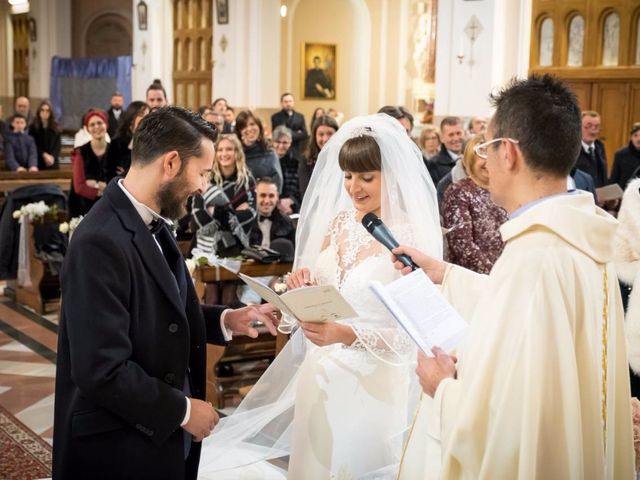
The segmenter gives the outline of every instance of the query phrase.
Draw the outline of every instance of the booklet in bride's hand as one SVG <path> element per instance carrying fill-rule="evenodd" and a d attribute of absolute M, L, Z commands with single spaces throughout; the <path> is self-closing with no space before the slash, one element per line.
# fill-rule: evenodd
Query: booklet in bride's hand
<path fill-rule="evenodd" d="M 357 317 L 357 314 L 335 287 L 331 286 L 314 286 L 295 289 L 280 295 L 267 286 L 244 274 L 240 273 L 237 275 L 251 288 L 265 300 L 284 312 L 301 321 L 316 322 L 325 322 Z"/>
<path fill-rule="evenodd" d="M 464 336 L 467 324 L 446 300 L 439 290 L 431 281 L 421 268 L 386 285 L 376 281 L 370 281 L 370 288 L 412 339 L 425 354 L 432 356 L 431 350 L 435 345 L 447 352 L 455 350 Z"/>

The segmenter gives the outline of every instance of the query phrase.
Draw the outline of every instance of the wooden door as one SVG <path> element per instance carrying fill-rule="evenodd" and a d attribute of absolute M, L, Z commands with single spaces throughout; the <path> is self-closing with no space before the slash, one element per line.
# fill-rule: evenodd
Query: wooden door
<path fill-rule="evenodd" d="M 630 85 L 630 93 L 628 105 L 629 105 L 629 109 L 628 124 L 629 126 L 636 122 L 640 122 L 640 82 L 635 82 Z M 628 129 L 626 133 L 629 133 L 630 129 Z"/>
<path fill-rule="evenodd" d="M 598 111 L 602 118 L 602 125 L 600 135 L 601 141 L 605 144 L 609 166 L 613 165 L 612 164 L 614 152 L 627 143 L 629 137 L 625 133 L 628 129 L 627 121 L 629 115 L 628 110 L 629 105 L 628 103 L 630 88 L 629 82 L 607 82 L 601 81 L 594 83 L 593 94 L 593 104 L 594 110 Z"/>
<path fill-rule="evenodd" d="M 588 110 L 591 104 L 591 100 L 592 82 L 568 81 L 568 83 L 575 94 L 578 100 L 581 110 Z"/>
<path fill-rule="evenodd" d="M 615 151 L 628 144 L 631 123 L 640 121 L 640 30 L 638 27 L 640 16 L 640 0 L 532 0 L 532 24 L 530 72 L 554 74 L 566 80 L 575 92 L 582 110 L 596 110 L 601 116 L 601 140 L 605 143 L 610 169 Z M 547 19 L 553 19 L 553 42 L 542 42 L 542 23 Z M 540 52 L 545 52 L 552 47 L 552 62 L 541 67 Z M 582 28 L 573 31 L 571 27 L 573 19 L 581 19 Z M 570 61 L 570 57 L 575 58 L 578 51 L 579 62 Z"/>
<path fill-rule="evenodd" d="M 174 0 L 173 6 L 174 10 L 174 56 L 173 75 L 175 104 L 196 111 L 202 105 L 207 105 L 211 103 L 212 89 L 212 45 L 213 30 L 212 15 L 213 9 L 212 0 Z"/>

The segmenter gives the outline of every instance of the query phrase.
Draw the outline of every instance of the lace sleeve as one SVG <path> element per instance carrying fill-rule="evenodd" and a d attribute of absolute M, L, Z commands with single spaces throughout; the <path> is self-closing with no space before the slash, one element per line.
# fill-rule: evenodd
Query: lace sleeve
<path fill-rule="evenodd" d="M 356 287 L 359 292 L 356 301 L 363 311 L 367 312 L 372 315 L 362 319 L 356 319 L 348 324 L 353 330 L 357 338 L 349 348 L 367 351 L 383 362 L 395 365 L 404 364 L 414 354 L 415 350 L 413 343 L 395 320 L 390 316 L 380 301 L 369 291 L 368 284 L 372 276 L 364 276 Z M 341 258 L 350 268 L 362 261 L 366 257 L 377 257 L 375 271 L 381 281 L 388 282 L 398 277 L 392 266 L 389 253 L 376 242 L 371 242 L 371 237 L 365 230 L 362 241 L 353 241 L 352 248 L 347 248 Z M 413 245 L 412 229 L 409 224 L 390 226 L 394 236 L 401 244 Z"/>
<path fill-rule="evenodd" d="M 415 351 L 415 347 L 404 331 L 398 326 L 391 326 L 378 328 L 355 324 L 350 324 L 351 327 L 356 335 L 356 340 L 348 348 L 367 351 L 382 361 L 393 365 L 397 365 L 405 363 Z"/>

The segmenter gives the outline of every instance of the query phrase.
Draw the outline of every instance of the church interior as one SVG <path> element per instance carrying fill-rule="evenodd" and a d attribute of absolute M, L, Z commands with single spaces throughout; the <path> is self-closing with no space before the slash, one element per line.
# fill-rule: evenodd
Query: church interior
<path fill-rule="evenodd" d="M 0 270 L 3 292 L 0 301 L 0 478 L 50 478 L 54 398 L 60 310 L 60 268 L 74 220 L 89 210 L 73 210 L 72 195 L 78 176 L 73 164 L 82 145 L 95 147 L 91 119 L 109 117 L 107 150 L 122 133 L 116 127 L 133 101 L 144 115 L 159 106 L 172 105 L 198 112 L 225 134 L 240 136 L 240 125 L 257 117 L 262 136 L 280 158 L 279 209 L 296 223 L 305 191 L 298 189 L 299 164 L 322 148 L 318 132 L 332 131 L 352 118 L 384 111 L 400 121 L 422 153 L 435 188 L 447 174 L 456 182 L 455 167 L 467 153 L 462 147 L 484 133 L 494 111 L 489 97 L 513 78 L 548 73 L 563 79 L 574 92 L 582 112 L 584 169 L 593 195 L 598 192 L 606 209 L 615 215 L 626 184 L 640 174 L 640 0 L 20 0 L 0 0 L 0 117 L 4 147 L 0 151 L 0 183 L 2 210 L 0 217 Z M 257 381 L 289 339 L 283 332 L 274 338 L 262 329 L 257 339 L 235 338 L 227 347 L 207 346 L 207 399 L 223 414 L 230 414 Z M 200 298 L 208 303 L 239 305 L 258 302 L 225 267 L 192 263 L 192 275 Z M 42 125 L 42 109 L 55 119 L 57 142 L 54 167 L 38 146 L 38 165 L 23 162 L 11 136 Z M 273 278 L 275 289 L 292 267 L 292 251 L 276 252 L 279 262 L 269 263 L 263 257 L 241 258 L 243 274 Z M 302 115 L 304 136 L 300 141 L 293 127 L 280 137 L 277 115 L 291 110 Z M 185 258 L 190 258 L 196 236 L 177 236 Z M 449 152 L 444 171 L 428 168 L 434 157 Z M 48 204 L 44 214 L 28 209 L 27 205 L 42 200 Z M 42 234 L 54 237 L 63 247 L 47 249 Z M 280 138 L 288 139 L 291 152 L 280 153 Z M 90 184 L 102 195 L 101 178 Z M 157 105 L 149 92 L 163 92 Z M 572 185 L 585 190 L 577 176 Z M 623 173 L 616 168 L 629 158 Z M 255 181 L 266 174 L 252 171 Z M 127 171 L 118 163 L 116 175 Z M 284 155 L 296 164 L 286 166 Z M 84 129 L 84 144 L 77 140 Z"/>

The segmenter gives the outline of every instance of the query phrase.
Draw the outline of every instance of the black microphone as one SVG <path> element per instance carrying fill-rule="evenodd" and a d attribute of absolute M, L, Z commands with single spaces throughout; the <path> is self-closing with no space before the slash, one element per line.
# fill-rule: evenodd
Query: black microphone
<path fill-rule="evenodd" d="M 362 223 L 366 230 L 379 242 L 390 250 L 400 246 L 396 240 L 385 224 L 373 213 L 368 213 L 362 218 Z M 406 266 L 414 270 L 419 268 L 412 260 L 410 257 L 404 254 L 396 255 L 397 259 Z"/>

